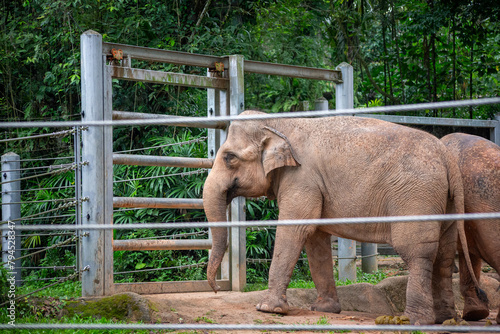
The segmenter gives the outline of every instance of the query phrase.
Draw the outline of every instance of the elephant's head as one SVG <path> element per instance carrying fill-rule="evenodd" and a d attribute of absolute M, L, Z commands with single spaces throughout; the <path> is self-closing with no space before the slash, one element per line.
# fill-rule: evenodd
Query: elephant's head
<path fill-rule="evenodd" d="M 300 166 L 286 136 L 274 128 L 266 125 L 263 121 L 238 121 L 232 123 L 229 128 L 226 142 L 219 149 L 211 171 L 205 182 L 203 194 L 204 209 L 209 222 L 227 221 L 226 209 L 231 200 L 237 196 L 254 197 L 265 196 L 274 197 L 271 188 L 271 172 L 278 168 L 286 166 Z M 207 270 L 207 278 L 210 285 L 215 292 L 219 290 L 215 280 L 217 270 L 220 265 L 227 246 L 227 228 L 212 228 L 212 251 Z M 241 115 L 256 114 L 260 112 L 246 111 Z"/>

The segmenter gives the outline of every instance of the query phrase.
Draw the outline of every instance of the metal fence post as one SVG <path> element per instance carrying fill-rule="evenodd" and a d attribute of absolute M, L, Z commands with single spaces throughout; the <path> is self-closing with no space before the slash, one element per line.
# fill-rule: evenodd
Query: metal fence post
<path fill-rule="evenodd" d="M 207 89 L 207 97 L 208 117 L 228 116 L 229 114 L 227 99 L 228 95 L 228 91 L 217 89 Z M 227 129 L 222 130 L 218 129 L 208 129 L 208 158 L 215 159 L 218 150 L 226 139 L 227 133 Z M 219 278 L 223 280 L 229 280 L 230 278 L 229 249 L 227 249 L 220 266 L 220 274 Z M 214 75 L 210 68 L 208 70 L 206 75 L 210 77 Z M 227 77 L 227 71 L 224 71 L 224 77 Z M 211 240 L 211 234 L 209 228 L 209 237 Z"/>
<path fill-rule="evenodd" d="M 21 185 L 21 181 L 15 181 L 2 184 L 2 221 L 10 221 L 21 218 L 21 196 L 20 191 Z M 1 177 L 2 182 L 16 180 L 20 180 L 20 155 L 10 152 L 3 155 L 1 159 L 2 163 L 1 170 L 2 170 Z M 2 262 L 8 262 L 8 256 L 13 254 L 6 253 L 14 247 L 14 258 L 17 258 L 21 256 L 21 233 L 17 231 L 14 235 L 14 239 L 9 239 L 9 230 L 5 228 L 2 232 Z M 16 260 L 13 265 L 18 269 L 9 270 L 14 276 L 16 281 L 15 286 L 21 286 L 21 260 Z M 15 221 L 12 225 L 20 224 L 20 221 Z"/>
<path fill-rule="evenodd" d="M 356 241 L 346 239 L 342 238 L 338 238 L 339 276 L 340 281 L 348 279 L 352 282 L 356 282 Z M 342 73 L 342 83 L 336 85 L 336 109 L 349 109 L 353 108 L 353 67 L 349 64 L 344 62 L 337 66 L 336 70 L 340 70 Z"/>
<path fill-rule="evenodd" d="M 110 127 L 93 126 L 82 132 L 82 160 L 89 163 L 82 170 L 82 195 L 89 199 L 82 204 L 83 225 L 90 224 L 112 224 L 112 190 L 107 185 L 107 178 L 112 180 L 112 146 L 110 152 L 111 138 L 108 138 L 111 131 Z M 111 114 L 106 116 L 104 102 L 104 82 L 102 44 L 102 36 L 94 31 L 88 30 L 81 35 L 81 75 L 82 121 L 92 121 L 111 120 Z M 105 287 L 106 283 L 105 261 L 113 254 L 106 254 L 106 242 L 105 237 L 108 233 L 98 230 L 88 230 L 88 236 L 82 239 L 82 246 L 81 263 L 83 267 L 89 266 L 89 270 L 82 274 L 82 297 L 103 296 L 110 293 Z"/>
<path fill-rule="evenodd" d="M 231 249 L 231 283 L 233 291 L 242 291 L 246 284 L 246 228 L 242 227 L 232 227 L 230 235 L 231 241 L 230 245 Z M 229 56 L 229 71 L 230 85 L 229 92 L 230 96 L 229 101 L 229 107 L 230 115 L 237 115 L 244 111 L 244 57 L 240 55 Z M 238 197 L 233 200 L 231 204 L 231 221 L 241 221 L 245 220 L 245 197 Z"/>
<path fill-rule="evenodd" d="M 495 144 L 500 145 L 500 114 L 496 114 L 494 118 L 494 121 L 496 121 L 495 127 L 490 129 L 490 140 L 494 142 Z"/>

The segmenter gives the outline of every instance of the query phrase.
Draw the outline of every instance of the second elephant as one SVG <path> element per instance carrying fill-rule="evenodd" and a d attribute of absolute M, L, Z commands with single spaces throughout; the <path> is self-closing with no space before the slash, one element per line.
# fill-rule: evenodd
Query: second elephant
<path fill-rule="evenodd" d="M 453 133 L 441 139 L 453 155 L 457 158 L 463 179 L 465 206 L 465 213 L 500 212 L 500 147 L 492 142 L 477 136 L 460 133 Z M 500 220 L 473 220 L 465 222 L 465 230 L 467 238 L 468 248 L 475 275 L 478 279 L 481 273 L 482 259 L 490 265 L 500 274 Z M 459 246 L 460 278 L 461 293 L 464 297 L 464 303 L 463 318 L 467 320 L 478 320 L 486 318 L 489 314 L 489 309 L 487 303 L 478 299 L 471 276 L 465 265 L 464 254 L 460 243 Z M 495 321 L 500 325 L 500 308 Z"/>

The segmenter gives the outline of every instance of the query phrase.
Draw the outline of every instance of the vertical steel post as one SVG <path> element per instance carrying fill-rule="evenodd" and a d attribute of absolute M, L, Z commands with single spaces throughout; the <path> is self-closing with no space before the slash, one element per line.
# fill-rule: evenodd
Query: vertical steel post
<path fill-rule="evenodd" d="M 112 178 L 112 153 L 108 145 L 112 145 L 109 135 L 111 127 L 92 126 L 82 133 L 82 159 L 89 164 L 82 169 L 82 180 L 82 196 L 89 199 L 82 204 L 83 225 L 90 224 L 111 224 L 112 211 L 112 190 L 107 185 L 106 179 Z M 92 121 L 111 120 L 111 114 L 106 115 L 104 105 L 104 82 L 102 44 L 102 36 L 94 31 L 88 30 L 81 35 L 81 83 L 82 105 L 82 121 Z M 81 245 L 82 249 L 81 263 L 83 267 L 89 266 L 89 270 L 82 274 L 82 297 L 101 296 L 111 293 L 104 288 L 106 283 L 105 262 L 110 254 L 106 254 L 105 232 L 100 230 L 87 230 L 88 236 L 82 239 Z"/>
<path fill-rule="evenodd" d="M 494 142 L 495 144 L 500 145 L 500 114 L 496 114 L 494 118 L 496 124 L 495 127 L 490 129 L 490 140 Z"/>
<path fill-rule="evenodd" d="M 338 238 L 339 275 L 339 279 L 344 280 L 348 279 L 352 282 L 356 282 L 356 243 L 355 241 L 342 238 Z M 336 70 L 340 70 L 342 74 L 342 83 L 336 85 L 336 109 L 349 109 L 353 108 L 353 67 L 349 64 L 344 62 L 337 66 Z"/>
<path fill-rule="evenodd" d="M 233 291 L 242 291 L 246 284 L 246 228 L 242 227 L 232 227 L 230 232 L 231 262 L 231 283 Z M 239 114 L 244 111 L 244 57 L 240 55 L 229 56 L 229 71 L 230 85 L 229 92 L 230 96 L 229 101 L 229 110 L 231 116 Z M 236 197 L 231 204 L 231 221 L 241 221 L 245 220 L 245 197 Z"/>
<path fill-rule="evenodd" d="M 21 218 L 21 196 L 20 191 L 21 185 L 21 181 L 15 181 L 2 184 L 2 221 L 12 221 Z M 9 233 L 10 229 L 6 229 L 2 230 L 2 262 L 8 262 L 10 253 L 7 252 L 14 250 L 14 258 L 21 257 L 21 233 L 15 230 L 15 226 L 21 223 L 20 221 L 15 221 L 8 225 L 14 227 L 14 234 Z M 16 180 L 20 180 L 20 155 L 10 152 L 2 155 L 1 178 L 2 182 Z M 18 269 L 9 270 L 13 275 L 16 281 L 15 286 L 21 286 L 21 260 L 16 260 L 13 265 Z"/>
<path fill-rule="evenodd" d="M 361 246 L 361 257 L 362 255 L 361 264 L 361 268 L 363 272 L 368 273 L 373 273 L 378 270 L 378 266 L 376 254 L 377 254 L 377 244 L 373 243 L 362 243 Z"/>
<path fill-rule="evenodd" d="M 227 100 L 228 98 L 228 92 L 224 90 L 214 89 L 207 89 L 207 97 L 208 117 L 228 116 L 229 112 Z M 218 150 L 226 139 L 227 133 L 227 129 L 222 130 L 216 129 L 208 129 L 208 158 L 215 159 Z M 219 279 L 228 280 L 230 279 L 230 277 L 229 248 L 223 258 L 220 268 L 220 274 Z M 207 72 L 207 76 L 211 77 L 217 72 L 213 72 L 209 69 Z M 223 71 L 223 76 L 228 78 L 227 71 Z M 211 234 L 209 230 L 209 237 L 211 240 Z"/>

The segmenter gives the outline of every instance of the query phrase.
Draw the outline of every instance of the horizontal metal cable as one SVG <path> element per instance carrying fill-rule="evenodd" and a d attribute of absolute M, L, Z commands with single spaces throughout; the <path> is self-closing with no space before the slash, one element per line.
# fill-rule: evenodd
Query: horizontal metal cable
<path fill-rule="evenodd" d="M 66 130 L 52 133 L 48 134 L 42 134 L 16 138 L 4 139 L 0 139 L 0 143 L 30 139 L 35 139 L 49 137 L 55 138 L 56 137 L 62 137 L 75 132 L 74 128 L 71 130 Z"/>
<path fill-rule="evenodd" d="M 169 177 L 176 176 L 182 176 L 180 177 L 187 176 L 201 174 L 208 172 L 208 169 L 199 169 L 199 170 L 188 172 L 178 173 L 172 174 L 162 175 L 147 177 L 133 179 L 129 179 L 113 181 L 113 183 L 119 183 L 131 181 L 147 180 L 152 179 Z"/>
<path fill-rule="evenodd" d="M 206 332 L 213 331 L 225 331 L 229 330 L 238 331 L 247 331 L 251 330 L 264 332 L 265 331 L 323 331 L 346 332 L 350 331 L 363 332 L 410 332 L 418 331 L 425 332 L 446 332 L 469 333 L 500 333 L 500 326 L 454 326 L 432 325 L 360 325 L 352 324 L 344 325 L 294 324 L 290 325 L 280 324 L 69 324 L 55 323 L 51 324 L 33 323 L 21 323 L 14 326 L 7 324 L 0 324 L 0 329 L 19 330 L 24 329 L 49 330 L 47 329 L 64 330 L 151 330 L 155 331 L 164 330 L 172 331 L 189 330 L 189 331 L 198 330 Z"/>
<path fill-rule="evenodd" d="M 181 125 L 185 126 L 190 124 L 203 123 L 239 121 L 261 120 L 283 118 L 302 118 L 325 117 L 347 115 L 378 113 L 407 112 L 412 111 L 432 109 L 440 109 L 487 105 L 500 103 L 500 97 L 455 101 L 447 101 L 427 103 L 363 108 L 356 108 L 337 110 L 324 110 L 300 112 L 292 112 L 265 114 L 238 116 L 198 117 L 176 119 L 178 118 L 166 118 L 131 120 L 101 121 L 93 121 L 77 122 L 73 121 L 59 122 L 6 122 L 0 123 L 0 128 L 24 128 L 47 127 L 97 126 L 135 126 L 158 125 L 165 125 L 172 126 Z"/>
<path fill-rule="evenodd" d="M 40 220 L 55 219 L 64 218 L 75 217 L 75 214 L 67 214 L 63 215 L 51 216 L 35 217 L 27 218 L 25 217 L 19 220 L 21 221 L 25 221 Z M 0 226 L 3 224 L 5 224 L 5 222 L 0 222 Z"/>
<path fill-rule="evenodd" d="M 55 266 L 51 267 L 14 267 L 14 269 L 31 270 L 40 270 L 44 269 L 61 270 L 65 270 L 76 269 L 76 266 Z"/>
<path fill-rule="evenodd" d="M 115 152 L 112 153 L 121 153 L 132 152 L 143 151 L 143 150 L 159 148 L 184 145 L 205 141 L 209 137 L 201 137 L 199 138 L 187 141 L 180 142 L 169 144 L 162 145 L 150 147 L 136 149 L 127 150 Z"/>
<path fill-rule="evenodd" d="M 44 203 L 51 202 L 66 202 L 75 201 L 75 198 L 68 198 L 66 199 L 57 199 L 45 200 L 31 201 L 13 202 L 4 203 L 0 203 L 0 205 L 4 205 L 23 204 Z"/>
<path fill-rule="evenodd" d="M 18 231 L 33 230 L 58 230 L 62 229 L 67 230 L 119 230 L 142 229 L 184 229 L 199 228 L 222 227 L 248 227 L 273 225 L 278 226 L 290 226 L 307 224 L 312 225 L 360 224 L 375 223 L 403 223 L 418 222 L 441 221 L 470 220 L 489 220 L 500 219 L 500 211 L 493 213 L 478 213 L 456 214 L 419 215 L 403 216 L 367 217 L 343 218 L 302 219 L 300 220 L 277 220 L 255 221 L 206 222 L 166 223 L 155 223 L 113 224 L 97 224 L 75 225 L 66 224 L 54 225 L 17 225 L 13 228 Z M 10 229 L 5 224 L 1 224 L 0 230 L 5 230 Z"/>
<path fill-rule="evenodd" d="M 42 215 L 48 213 L 73 207 L 79 203 L 77 202 L 84 202 L 88 201 L 88 197 L 84 197 L 77 201 L 73 201 L 65 203 L 60 205 L 56 208 L 36 213 L 31 215 L 13 219 L 6 221 L 0 221 L 0 225 L 5 224 L 10 221 L 10 222 L 21 221 L 25 220 Z"/>
<path fill-rule="evenodd" d="M 158 268 L 144 269 L 131 271 L 121 272 L 117 272 L 113 273 L 113 275 L 126 274 L 133 273 L 146 272 L 157 271 L 175 269 L 186 269 L 199 267 L 203 267 L 207 265 L 207 262 L 202 262 L 202 263 L 187 265 L 174 266 L 170 267 Z"/>
<path fill-rule="evenodd" d="M 41 250 L 24 255 L 14 259 L 10 259 L 6 262 L 0 263 L 0 267 L 1 266 L 7 263 L 16 261 L 48 250 L 55 248 L 61 247 L 67 245 L 72 242 L 83 237 L 87 236 L 89 234 L 83 234 L 80 236 L 75 236 L 64 241 L 45 248 Z"/>
<path fill-rule="evenodd" d="M 67 157 L 55 157 L 45 158 L 29 159 L 11 160 L 7 161 L 10 163 L 11 162 L 31 162 L 46 161 L 53 160 L 70 159 L 74 159 L 74 156 L 71 156 Z"/>
<path fill-rule="evenodd" d="M 74 186 L 63 186 L 59 187 L 53 187 L 45 188 L 29 189 L 13 190 L 9 190 L 9 193 L 18 192 L 29 192 L 47 190 L 54 190 L 69 189 L 69 188 L 73 189 L 76 187 Z"/>
<path fill-rule="evenodd" d="M 44 250 L 47 248 L 45 247 L 33 247 L 31 248 L 17 248 L 9 250 L 4 250 L 0 252 L 4 253 L 8 253 L 10 251 L 27 251 L 40 250 Z M 77 245 L 75 244 L 70 244 L 68 245 L 59 246 L 62 248 L 65 247 L 73 247 Z"/>
<path fill-rule="evenodd" d="M 21 237 L 25 237 L 40 236 L 54 236 L 69 235 L 73 235 L 76 233 L 74 232 L 63 232 L 61 233 L 55 233 L 37 234 L 25 234 L 21 235 Z"/>
<path fill-rule="evenodd" d="M 9 183 L 26 180 L 39 177 L 51 175 L 54 175 L 66 172 L 73 170 L 77 168 L 77 164 L 71 164 L 70 166 L 63 168 L 44 173 L 34 175 L 17 179 L 0 182 L 0 185 L 4 184 Z M 81 163 L 80 162 L 80 166 L 84 166 L 89 164 L 85 161 Z"/>

